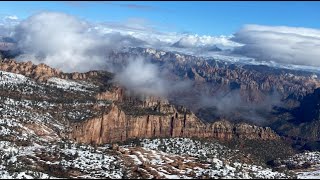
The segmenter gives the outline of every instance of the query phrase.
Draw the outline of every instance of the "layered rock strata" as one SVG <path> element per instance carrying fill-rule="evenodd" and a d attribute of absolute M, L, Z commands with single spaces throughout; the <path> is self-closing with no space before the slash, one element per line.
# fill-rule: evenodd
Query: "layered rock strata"
<path fill-rule="evenodd" d="M 112 104 L 108 107 L 109 111 L 98 117 L 81 122 L 75 122 L 71 125 L 73 129 L 69 137 L 74 140 L 83 143 L 102 144 L 130 140 L 128 139 L 161 137 L 185 137 L 208 138 L 215 138 L 223 140 L 229 140 L 236 137 L 247 139 L 272 140 L 278 140 L 280 137 L 269 128 L 260 127 L 243 123 L 239 124 L 234 124 L 225 120 L 218 121 L 213 123 L 205 123 L 200 120 L 192 113 L 186 111 L 182 112 L 178 112 L 174 107 L 171 107 L 174 112 L 165 112 L 161 115 L 140 115 L 142 116 L 127 115 L 117 104 Z"/>

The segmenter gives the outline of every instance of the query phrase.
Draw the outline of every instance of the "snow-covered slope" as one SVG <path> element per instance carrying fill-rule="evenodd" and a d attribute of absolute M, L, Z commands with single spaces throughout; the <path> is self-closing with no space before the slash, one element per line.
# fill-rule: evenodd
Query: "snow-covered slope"
<path fill-rule="evenodd" d="M 297 178 L 302 179 L 319 179 L 320 177 L 320 152 L 316 151 L 314 152 L 307 152 L 296 154 L 293 156 L 289 157 L 286 159 L 279 159 L 275 161 L 275 163 L 278 167 L 279 168 L 288 168 L 292 170 L 297 174 Z"/>
<path fill-rule="evenodd" d="M 28 78 L 22 75 L 8 72 L 2 71 L 0 71 L 0 85 L 7 84 L 20 84 L 25 83 L 28 79 Z"/>
<path fill-rule="evenodd" d="M 60 79 L 62 78 L 51 77 L 53 78 L 49 78 L 47 82 L 48 84 L 55 87 L 65 89 L 63 90 L 67 90 L 84 91 L 88 91 L 88 89 L 95 88 L 97 88 L 98 87 L 92 84 L 88 83 L 87 83 L 83 81 L 81 83 L 70 80 Z"/>
<path fill-rule="evenodd" d="M 25 177 L 30 178 L 96 178 L 111 178 L 115 179 L 126 178 L 163 178 L 167 179 L 214 178 L 262 178 L 266 179 L 275 178 L 288 178 L 293 177 L 286 173 L 282 173 L 274 171 L 272 169 L 252 164 L 244 163 L 240 161 L 231 161 L 228 155 L 232 150 L 228 149 L 217 143 L 212 144 L 208 143 L 203 144 L 199 141 L 183 138 L 176 138 L 174 139 L 166 139 L 144 140 L 140 142 L 141 146 L 136 144 L 124 145 L 119 147 L 108 145 L 98 147 L 94 147 L 87 145 L 81 145 L 67 141 L 62 141 L 58 143 L 32 143 L 23 146 L 7 141 L 0 141 L 0 152 L 1 156 L 0 175 L 1 178 L 21 178 Z M 168 143 L 180 143 L 186 142 L 191 143 L 192 148 L 190 150 L 198 153 L 194 155 L 189 155 L 183 151 L 186 150 L 182 143 L 180 146 L 169 146 L 168 150 L 177 153 L 171 153 L 156 149 L 161 145 Z M 208 148 L 201 149 L 206 146 L 215 148 L 207 152 Z M 214 157 L 215 152 L 226 155 Z M 209 156 L 202 156 L 204 154 Z"/>

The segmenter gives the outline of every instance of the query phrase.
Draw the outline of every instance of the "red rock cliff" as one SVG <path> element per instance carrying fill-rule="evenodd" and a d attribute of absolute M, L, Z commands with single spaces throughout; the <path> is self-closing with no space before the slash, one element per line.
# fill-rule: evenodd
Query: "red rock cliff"
<path fill-rule="evenodd" d="M 163 115 L 144 115 L 138 116 L 128 115 L 115 104 L 111 104 L 108 112 L 104 113 L 101 117 L 90 119 L 83 122 L 78 122 L 72 123 L 72 131 L 69 137 L 79 142 L 85 143 L 100 144 L 124 141 L 130 139 L 141 138 L 164 137 L 187 137 L 210 138 L 215 138 L 227 140 L 236 137 L 251 139 L 268 140 L 272 140 L 279 139 L 279 136 L 274 133 L 270 128 L 266 128 L 245 124 L 233 124 L 225 120 L 212 123 L 212 124 L 205 123 L 200 120 L 192 113 L 183 112 L 179 111 L 173 107 L 171 107 L 172 112 L 168 112 Z"/>

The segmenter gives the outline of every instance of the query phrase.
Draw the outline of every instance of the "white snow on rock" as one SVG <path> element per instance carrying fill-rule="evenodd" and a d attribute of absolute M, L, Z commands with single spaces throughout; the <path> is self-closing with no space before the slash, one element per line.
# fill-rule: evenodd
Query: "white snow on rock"
<path fill-rule="evenodd" d="M 59 88 L 67 90 L 82 91 L 88 91 L 88 89 L 93 88 L 97 87 L 96 86 L 92 84 L 84 82 L 78 82 L 71 80 L 67 80 L 59 78 L 54 77 L 47 79 L 47 83 L 56 87 Z"/>
<path fill-rule="evenodd" d="M 20 84 L 25 83 L 28 79 L 28 78 L 22 75 L 8 72 L 2 71 L 0 71 L 0 85 L 5 84 L 3 85 L 10 84 Z"/>

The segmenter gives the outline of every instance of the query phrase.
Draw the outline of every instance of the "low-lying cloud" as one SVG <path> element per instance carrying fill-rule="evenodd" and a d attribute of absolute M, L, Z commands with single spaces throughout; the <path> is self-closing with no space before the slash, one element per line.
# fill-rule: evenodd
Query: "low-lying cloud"
<path fill-rule="evenodd" d="M 257 124 L 261 125 L 268 122 L 268 117 L 272 111 L 275 106 L 280 107 L 284 105 L 281 101 L 281 95 L 277 91 L 273 91 L 272 93 L 264 95 L 263 100 L 258 102 L 246 101 L 246 96 L 241 94 L 240 90 L 232 90 L 228 92 L 220 91 L 214 94 L 209 95 L 209 94 L 202 93 L 196 102 L 198 109 L 194 111 L 201 113 L 205 112 L 211 114 L 206 118 L 213 118 L 211 119 L 205 119 L 208 121 L 214 120 L 214 117 L 226 118 L 230 120 L 244 120 L 253 122 Z"/>
<path fill-rule="evenodd" d="M 96 31 L 90 23 L 67 14 L 52 12 L 42 12 L 29 17 L 16 26 L 13 37 L 17 42 L 18 48 L 28 55 L 21 56 L 17 59 L 24 60 L 28 60 L 32 59 L 35 63 L 44 63 L 67 72 L 78 71 L 82 72 L 84 71 L 104 69 L 106 65 L 106 61 L 105 57 L 107 51 L 123 46 L 138 45 L 143 43 L 142 41 L 129 36 L 124 36 L 117 33 L 101 34 Z"/>
<path fill-rule="evenodd" d="M 165 86 L 165 82 L 164 80 L 160 78 L 160 73 L 157 66 L 153 64 L 146 63 L 142 58 L 137 58 L 139 59 L 133 59 L 129 61 L 129 63 L 120 73 L 116 74 L 115 80 L 119 82 L 128 89 L 133 90 L 137 93 L 144 93 L 156 95 L 164 95 L 166 90 L 165 89 L 164 84 Z"/>
<path fill-rule="evenodd" d="M 205 36 L 193 35 L 188 35 L 182 37 L 176 42 L 172 45 L 176 47 L 187 48 L 204 48 L 208 49 L 208 47 L 212 47 L 215 46 L 221 49 L 228 49 L 240 46 L 242 45 L 230 40 L 231 36 L 218 36 L 220 37 L 209 36 L 203 35 Z"/>
<path fill-rule="evenodd" d="M 152 29 L 147 27 L 139 27 L 139 25 L 130 26 L 130 22 L 127 26 L 119 25 L 110 25 L 113 31 L 102 31 L 101 26 L 105 28 L 104 24 L 97 24 L 91 23 L 68 14 L 55 12 L 41 12 L 30 17 L 20 22 L 14 29 L 12 38 L 16 41 L 18 48 L 24 53 L 16 58 L 21 61 L 32 61 L 37 64 L 44 63 L 52 67 L 57 68 L 65 72 L 83 72 L 91 70 L 107 70 L 116 73 L 115 81 L 136 93 L 143 93 L 149 95 L 161 96 L 165 97 L 170 93 L 182 88 L 186 88 L 191 83 L 166 79 L 166 72 L 160 70 L 160 68 L 142 58 L 135 59 L 128 57 L 125 65 L 120 68 L 114 65 L 116 60 L 112 59 L 108 59 L 108 53 L 114 50 L 119 50 L 124 47 L 131 47 L 144 46 L 148 43 L 140 38 L 136 38 L 131 32 L 140 33 L 147 32 L 151 33 Z"/>
<path fill-rule="evenodd" d="M 320 66 L 320 30 L 307 28 L 303 28 L 280 26 L 272 26 L 250 25 L 246 25 L 235 33 L 233 38 L 231 40 L 235 41 L 239 43 L 244 44 L 244 46 L 239 47 L 233 52 L 247 56 L 252 57 L 259 61 L 271 61 L 286 64 L 304 65 L 313 66 Z"/>
<path fill-rule="evenodd" d="M 171 80 L 166 77 L 167 73 L 165 70 L 161 70 L 158 66 L 149 62 L 141 57 L 134 59 L 128 59 L 128 64 L 121 69 L 118 73 L 117 72 L 114 80 L 131 91 L 136 94 L 142 94 L 155 96 L 162 97 L 168 97 L 168 95 L 177 91 L 181 91 L 185 89 L 191 88 L 192 82 L 190 81 L 175 80 Z"/>

